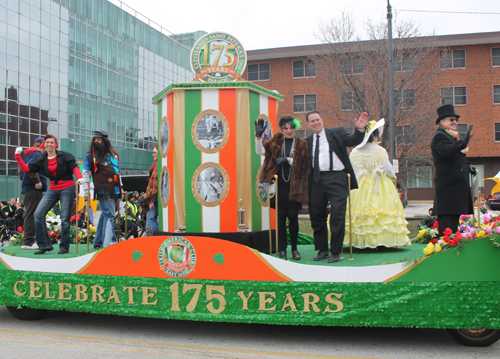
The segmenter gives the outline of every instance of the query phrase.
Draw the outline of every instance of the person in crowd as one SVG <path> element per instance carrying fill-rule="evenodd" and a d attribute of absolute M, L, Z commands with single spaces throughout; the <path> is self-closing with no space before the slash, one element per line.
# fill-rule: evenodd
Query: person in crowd
<path fill-rule="evenodd" d="M 117 153 L 113 148 L 105 131 L 95 131 L 92 140 L 89 151 L 85 156 L 83 168 L 83 177 L 88 183 L 92 176 L 94 187 L 94 199 L 98 200 L 99 205 L 101 212 L 97 226 L 94 242 L 94 248 L 98 249 L 109 246 L 117 241 L 114 226 L 116 218 L 115 213 L 118 202 L 122 195 L 122 188 L 120 178 L 119 157 Z M 88 195 L 88 188 L 84 188 Z"/>
<path fill-rule="evenodd" d="M 349 227 L 349 216 L 346 216 L 346 232 L 343 243 L 348 245 L 352 242 L 352 246 L 356 248 L 375 248 L 379 246 L 390 247 L 399 247 L 412 245 L 408 235 L 407 222 L 405 218 L 405 212 L 397 190 L 393 182 L 396 178 L 395 173 L 390 163 L 388 153 L 380 144 L 385 122 L 383 119 L 378 121 L 368 121 L 366 128 L 366 132 L 362 143 L 352 150 L 349 157 L 355 173 L 359 188 L 351 191 L 350 210 L 352 223 Z"/>
<path fill-rule="evenodd" d="M 311 223 L 314 233 L 315 248 L 319 252 L 314 258 L 315 262 L 328 258 L 328 263 L 334 263 L 339 261 L 345 234 L 345 219 L 347 198 L 349 193 L 347 174 L 350 174 L 350 181 L 351 189 L 358 188 L 357 181 L 346 148 L 356 146 L 363 141 L 366 124 L 369 118 L 367 113 L 363 112 L 358 119 L 353 120 L 356 128 L 352 135 L 343 127 L 325 128 L 320 113 L 316 111 L 312 111 L 306 114 L 306 119 L 313 134 L 306 138 L 309 148 L 312 166 L 309 182 L 309 208 Z M 328 200 L 331 204 L 330 225 L 331 238 L 330 243 L 331 256 L 328 256 L 328 235 L 327 220 L 328 214 L 326 209 Z"/>
<path fill-rule="evenodd" d="M 155 146 L 152 156 L 153 156 L 153 162 L 149 169 L 149 177 L 146 192 L 143 198 L 142 203 L 143 206 L 148 209 L 147 213 L 146 226 L 146 232 L 148 236 L 153 235 L 155 230 L 156 232 L 159 228 L 158 219 L 158 175 L 157 171 L 158 159 L 158 155 L 157 146 Z"/>
<path fill-rule="evenodd" d="M 296 129 L 300 128 L 300 121 L 290 116 L 284 116 L 279 121 L 280 132 L 276 133 L 272 138 L 263 144 L 262 137 L 268 124 L 262 119 L 257 120 L 255 124 L 255 146 L 257 154 L 265 156 L 264 162 L 259 180 L 262 183 L 270 182 L 277 173 L 278 177 L 278 197 L 277 201 L 278 215 L 277 229 L 278 233 L 278 254 L 280 258 L 287 259 L 287 239 L 286 224 L 288 219 L 292 253 L 292 260 L 300 260 L 301 256 L 297 247 L 299 228 L 298 215 L 303 203 L 307 203 L 309 199 L 308 192 L 308 175 L 310 164 L 308 146 L 305 140 L 296 136 Z"/>
<path fill-rule="evenodd" d="M 428 209 L 428 214 L 426 217 L 421 220 L 421 224 L 426 227 L 431 228 L 433 228 L 435 221 L 436 223 L 437 218 L 433 213 L 434 209 L 432 207 Z"/>
<path fill-rule="evenodd" d="M 47 182 L 46 178 L 43 174 L 34 172 L 26 173 L 22 172 L 22 178 L 21 192 L 24 196 L 24 209 L 25 213 L 24 222 L 24 235 L 22 249 L 38 249 L 35 239 L 36 235 L 34 217 L 35 211 L 43 196 L 43 192 L 47 192 Z M 42 156 L 42 150 L 40 147 L 43 142 L 43 138 L 40 137 L 35 139 L 33 146 L 24 151 L 25 155 L 24 162 L 27 164 L 32 163 Z"/>
<path fill-rule="evenodd" d="M 437 215 L 439 230 L 439 235 L 443 236 L 445 230 L 449 227 L 454 234 L 457 231 L 460 215 L 473 213 L 473 203 L 470 188 L 469 173 L 475 175 L 476 171 L 467 160 L 468 145 L 472 135 L 472 125 L 469 125 L 468 130 L 464 136 L 460 136 L 457 130 L 459 115 L 456 114 L 453 105 L 444 105 L 437 109 L 438 118 L 436 120 L 436 131 L 433 135 L 431 142 L 431 148 L 435 171 L 434 181 L 435 185 L 434 215 Z"/>
<path fill-rule="evenodd" d="M 9 206 L 10 210 L 10 217 L 12 218 L 15 214 L 16 208 L 17 198 L 13 197 L 10 200 Z"/>
<path fill-rule="evenodd" d="M 0 217 L 3 219 L 7 226 L 10 230 L 14 230 L 14 223 L 12 219 L 9 202 L 7 201 L 2 201 L 1 204 Z"/>
<path fill-rule="evenodd" d="M 21 156 L 23 149 L 20 147 L 16 148 L 15 154 L 15 158 L 24 173 L 34 172 L 41 173 L 50 180 L 49 188 L 37 207 L 34 215 L 35 219 L 36 241 L 39 249 L 34 254 L 43 254 L 54 249 L 47 232 L 46 221 L 46 215 L 55 204 L 59 201 L 61 202 L 61 239 L 58 254 L 68 254 L 70 246 L 70 227 L 71 207 L 75 197 L 75 183 L 73 179 L 74 174 L 81 185 L 85 184 L 75 159 L 71 153 L 58 150 L 58 142 L 55 136 L 49 134 L 44 137 L 44 141 L 41 147 L 46 150 L 44 154 L 35 161 L 26 165 Z"/>
<path fill-rule="evenodd" d="M 130 237 L 136 237 L 138 233 L 138 223 L 137 225 L 138 217 L 138 208 L 135 202 L 135 197 L 132 192 L 128 194 L 128 199 L 125 203 L 125 209 L 126 213 L 122 213 L 123 229 L 125 229 L 125 222 L 127 227 L 127 233 L 125 237 L 127 239 Z"/>
<path fill-rule="evenodd" d="M 8 201 L 7 202 L 6 200 L 1 202 L 1 210 L 6 216 L 11 218 L 13 215 L 13 211 Z"/>
<path fill-rule="evenodd" d="M 14 226 L 17 231 L 21 231 L 20 230 L 24 232 L 24 213 L 25 215 L 24 208 L 24 203 L 22 202 L 16 202 L 15 205 L 16 210 L 13 218 L 14 222 Z"/>

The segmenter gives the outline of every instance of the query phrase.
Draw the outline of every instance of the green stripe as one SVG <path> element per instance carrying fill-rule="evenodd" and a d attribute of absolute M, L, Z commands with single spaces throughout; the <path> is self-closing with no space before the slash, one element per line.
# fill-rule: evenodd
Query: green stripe
<path fill-rule="evenodd" d="M 202 232 L 202 206 L 195 198 L 191 189 L 191 183 L 195 171 L 201 164 L 201 151 L 195 146 L 191 136 L 191 128 L 196 117 L 201 111 L 201 90 L 186 90 L 185 93 L 185 197 L 186 219 L 186 232 Z"/>
<path fill-rule="evenodd" d="M 159 230 L 163 231 L 164 230 L 163 225 L 163 211 L 165 210 L 162 205 L 160 198 L 160 191 L 157 191 L 158 214 Z M 162 101 L 157 102 L 157 133 L 160 134 L 160 127 L 162 119 Z M 158 173 L 161 173 L 162 163 L 161 165 L 162 157 L 160 153 L 158 153 L 157 159 Z M 170 195 L 174 195 L 172 193 L 172 188 L 171 191 Z M 157 182 L 160 183 L 160 181 Z"/>
<path fill-rule="evenodd" d="M 262 230 L 262 206 L 258 200 L 255 188 L 255 180 L 257 176 L 257 173 L 260 167 L 261 156 L 257 155 L 255 151 L 251 151 L 251 167 L 252 189 L 252 230 L 255 231 Z M 250 101 L 249 100 L 250 106 L 250 120 L 251 134 L 253 134 L 255 130 L 255 121 L 260 114 L 260 108 L 259 93 L 253 91 L 249 91 Z"/>

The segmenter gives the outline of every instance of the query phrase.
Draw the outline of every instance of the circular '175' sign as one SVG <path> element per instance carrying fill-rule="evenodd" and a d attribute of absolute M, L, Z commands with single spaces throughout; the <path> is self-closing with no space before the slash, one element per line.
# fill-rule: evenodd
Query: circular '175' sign
<path fill-rule="evenodd" d="M 224 33 L 211 33 L 200 38 L 194 46 L 191 52 L 191 65 L 192 69 L 196 75 L 194 81 L 207 82 L 230 82 L 239 81 L 246 67 L 246 53 L 242 45 L 234 36 Z"/>

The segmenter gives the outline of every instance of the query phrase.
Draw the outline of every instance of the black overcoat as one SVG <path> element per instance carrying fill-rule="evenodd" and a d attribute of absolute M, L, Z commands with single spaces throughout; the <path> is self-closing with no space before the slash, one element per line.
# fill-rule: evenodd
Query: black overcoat
<path fill-rule="evenodd" d="M 465 154 L 460 151 L 467 147 L 463 140 L 457 140 L 442 130 L 437 130 L 434 134 L 431 141 L 431 147 L 434 164 L 435 172 L 434 182 L 435 186 L 435 195 L 433 215 L 450 215 L 473 214 L 473 209 L 469 177 L 469 163 Z"/>

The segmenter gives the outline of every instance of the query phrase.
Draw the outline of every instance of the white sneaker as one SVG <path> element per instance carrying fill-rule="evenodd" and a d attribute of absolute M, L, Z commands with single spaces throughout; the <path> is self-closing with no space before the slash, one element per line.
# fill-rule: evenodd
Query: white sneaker
<path fill-rule="evenodd" d="M 25 249 L 29 249 L 34 250 L 38 249 L 38 247 L 37 243 L 34 243 L 30 246 L 24 245 L 20 248 Z"/>

